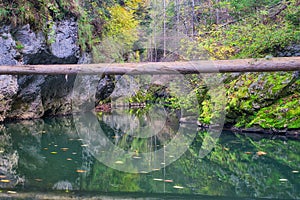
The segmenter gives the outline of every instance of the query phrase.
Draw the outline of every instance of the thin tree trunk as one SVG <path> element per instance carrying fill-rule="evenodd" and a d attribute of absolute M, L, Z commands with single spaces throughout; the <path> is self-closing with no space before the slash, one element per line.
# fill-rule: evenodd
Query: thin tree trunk
<path fill-rule="evenodd" d="M 195 17 L 195 4 L 194 0 L 192 0 L 192 38 L 194 38 L 195 27 L 194 23 Z"/>
<path fill-rule="evenodd" d="M 165 60 L 166 57 L 166 0 L 163 0 L 163 56 Z"/>

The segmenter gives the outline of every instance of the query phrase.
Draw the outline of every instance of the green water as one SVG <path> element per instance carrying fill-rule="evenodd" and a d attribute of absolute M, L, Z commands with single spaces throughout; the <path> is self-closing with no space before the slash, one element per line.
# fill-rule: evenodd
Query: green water
<path fill-rule="evenodd" d="M 158 199 L 249 199 L 260 198 L 283 199 L 300 199 L 300 141 L 268 136 L 262 137 L 256 134 L 245 136 L 223 131 L 213 151 L 203 158 L 199 158 L 199 153 L 206 131 L 197 131 L 195 139 L 184 154 L 178 159 L 167 166 L 155 169 L 148 173 L 126 173 L 108 167 L 98 160 L 104 151 L 99 151 L 96 156 L 97 147 L 93 147 L 86 141 L 87 136 L 77 131 L 84 130 L 75 126 L 77 122 L 73 117 L 55 118 L 40 120 L 22 121 L 0 125 L 0 177 L 1 195 L 12 196 L 19 194 L 51 194 L 58 190 L 60 195 L 85 196 L 91 197 L 104 195 L 108 198 L 125 199 L 123 198 Z M 136 156 L 127 160 L 139 159 L 140 152 L 152 151 L 163 148 L 165 143 L 171 140 L 170 135 L 160 135 L 142 139 L 122 133 L 122 128 L 116 128 L 102 116 L 98 122 L 107 138 L 118 147 L 135 152 Z M 134 168 L 134 161 L 131 165 L 124 161 L 118 161 L 115 165 L 125 165 L 129 168 Z M 91 135 L 92 140 L 98 140 L 95 136 Z M 86 127 L 93 127 L 89 123 Z M 169 126 L 170 130 L 175 127 Z"/>

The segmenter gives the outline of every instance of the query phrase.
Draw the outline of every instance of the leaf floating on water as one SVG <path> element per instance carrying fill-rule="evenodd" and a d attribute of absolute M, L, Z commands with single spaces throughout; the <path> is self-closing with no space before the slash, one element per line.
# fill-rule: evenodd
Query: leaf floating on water
<path fill-rule="evenodd" d="M 0 175 L 1 180 L 2 179 L 7 177 L 4 175 Z"/>
<path fill-rule="evenodd" d="M 61 148 L 61 150 L 65 152 L 66 151 L 70 148 Z"/>
<path fill-rule="evenodd" d="M 55 144 L 54 147 L 55 147 L 59 146 Z"/>
<path fill-rule="evenodd" d="M 78 173 L 86 173 L 88 171 L 79 169 L 75 171 Z"/>
<path fill-rule="evenodd" d="M 74 155 L 78 154 L 76 152 L 72 152 L 73 156 Z"/>
<path fill-rule="evenodd" d="M 155 171 L 159 171 L 161 169 L 157 168 L 155 168 L 151 170 Z"/>
<path fill-rule="evenodd" d="M 136 159 L 140 159 L 142 158 L 138 156 L 134 156 L 132 158 Z"/>
<path fill-rule="evenodd" d="M 121 161 L 117 161 L 114 163 L 119 164 L 123 164 L 125 162 Z"/>
<path fill-rule="evenodd" d="M 163 181 L 163 179 L 154 178 L 153 180 L 156 181 Z"/>
<path fill-rule="evenodd" d="M 140 173 L 145 174 L 149 173 L 145 171 L 140 171 Z"/>
<path fill-rule="evenodd" d="M 72 160 L 72 158 L 68 158 L 65 160 L 70 161 Z"/>
<path fill-rule="evenodd" d="M 228 151 L 229 151 L 229 148 L 225 147 L 224 146 L 223 150 Z"/>
<path fill-rule="evenodd" d="M 88 144 L 82 144 L 81 147 L 88 147 Z"/>
<path fill-rule="evenodd" d="M 52 152 L 51 153 L 51 154 L 55 154 L 59 153 L 54 151 Z"/>
<path fill-rule="evenodd" d="M 259 156 L 262 156 L 267 154 L 267 153 L 262 151 L 258 151 L 256 154 Z"/>
<path fill-rule="evenodd" d="M 48 148 L 43 148 L 44 150 L 48 150 Z"/>
<path fill-rule="evenodd" d="M 183 189 L 185 187 L 175 185 L 174 187 L 173 185 L 173 188 L 178 189 Z"/>
<path fill-rule="evenodd" d="M 252 152 L 245 152 L 245 154 L 249 154 L 248 155 L 252 154 Z"/>
<path fill-rule="evenodd" d="M 4 179 L 2 180 L 0 180 L 0 182 L 5 183 L 9 183 L 10 181 L 11 180 Z"/>
<path fill-rule="evenodd" d="M 278 180 L 281 182 L 287 182 L 289 180 L 287 179 L 282 179 L 284 178 Z"/>
<path fill-rule="evenodd" d="M 174 181 L 172 180 L 164 180 L 164 182 L 168 183 L 172 183 Z"/>
<path fill-rule="evenodd" d="M 4 153 L 3 149 L 2 151 L 1 149 L 0 153 Z"/>
<path fill-rule="evenodd" d="M 174 158 L 174 156 L 172 155 L 168 156 L 171 158 Z"/>
<path fill-rule="evenodd" d="M 42 182 L 43 180 L 38 178 L 37 179 L 33 179 L 38 182 Z"/>
<path fill-rule="evenodd" d="M 14 191 L 7 191 L 8 194 L 16 194 L 18 192 Z"/>
<path fill-rule="evenodd" d="M 291 172 L 293 173 L 299 173 L 299 171 L 295 170 L 293 171 Z"/>

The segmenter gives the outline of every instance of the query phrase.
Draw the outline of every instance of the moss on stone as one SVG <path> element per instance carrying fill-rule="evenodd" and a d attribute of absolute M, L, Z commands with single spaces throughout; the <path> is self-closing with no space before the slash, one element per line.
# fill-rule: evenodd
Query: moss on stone
<path fill-rule="evenodd" d="M 300 128 L 300 94 L 296 93 L 289 96 L 280 99 L 270 106 L 264 108 L 260 110 L 256 113 L 254 119 L 246 126 L 249 127 L 254 125 L 258 125 L 264 128 L 286 128 L 293 129 Z"/>
<path fill-rule="evenodd" d="M 295 77 L 293 72 L 275 72 L 273 73 L 245 73 L 225 83 L 227 98 L 227 104 L 226 109 L 227 115 L 226 122 L 238 127 L 244 127 L 259 126 L 263 128 L 287 128 L 291 129 L 296 128 L 300 128 L 299 115 L 300 117 L 300 103 L 299 96 L 300 81 L 299 79 L 295 81 Z M 208 100 L 202 102 L 202 107 L 199 119 L 201 123 L 210 124 L 212 106 Z"/>

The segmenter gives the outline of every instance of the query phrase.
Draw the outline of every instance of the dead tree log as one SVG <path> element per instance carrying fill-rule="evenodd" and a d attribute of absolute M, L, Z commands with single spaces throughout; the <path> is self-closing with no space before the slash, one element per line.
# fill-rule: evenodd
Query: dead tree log
<path fill-rule="evenodd" d="M 133 63 L 123 63 L 121 64 L 117 63 L 83 64 L 44 65 L 32 65 L 10 66 L 0 66 L 0 74 L 22 75 L 43 74 L 47 75 L 68 74 L 108 74 L 112 75 L 123 74 L 169 74 L 180 73 L 184 74 L 203 73 L 252 72 L 263 72 L 286 71 L 300 71 L 300 57 L 279 57 L 281 58 L 261 59 L 246 59 L 228 60 L 206 61 L 173 62 L 169 62 Z"/>

